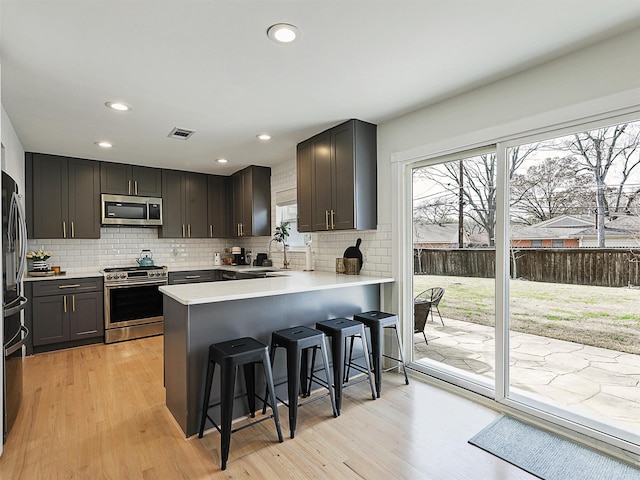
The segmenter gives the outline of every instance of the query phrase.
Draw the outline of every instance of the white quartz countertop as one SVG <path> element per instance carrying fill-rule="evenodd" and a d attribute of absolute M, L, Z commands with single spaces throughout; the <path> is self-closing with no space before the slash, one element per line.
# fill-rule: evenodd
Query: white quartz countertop
<path fill-rule="evenodd" d="M 323 272 L 310 272 L 289 271 L 285 272 L 274 272 L 272 277 L 254 279 L 161 286 L 159 290 L 164 294 L 184 305 L 191 305 L 204 304 L 243 299 L 340 288 L 363 285 L 390 283 L 394 282 L 394 278 L 357 275 L 348 275 Z"/>
<path fill-rule="evenodd" d="M 168 272 L 208 271 L 209 270 L 244 271 L 254 271 L 277 270 L 277 268 L 269 267 L 259 267 L 247 265 L 232 265 L 212 266 L 209 265 L 205 266 L 170 267 L 168 267 Z M 35 281 L 52 280 L 60 280 L 78 278 L 103 277 L 102 269 L 96 267 L 96 271 L 80 272 L 67 272 L 62 275 L 33 276 L 27 272 L 24 276 L 22 280 L 31 282 Z M 127 265 L 131 267 L 136 265 Z"/>
<path fill-rule="evenodd" d="M 28 273 L 22 278 L 26 282 L 40 281 L 53 280 L 62 280 L 67 279 L 82 278 L 103 277 L 102 273 L 96 270 L 95 272 L 66 273 L 62 275 L 35 276 L 33 276 Z"/>

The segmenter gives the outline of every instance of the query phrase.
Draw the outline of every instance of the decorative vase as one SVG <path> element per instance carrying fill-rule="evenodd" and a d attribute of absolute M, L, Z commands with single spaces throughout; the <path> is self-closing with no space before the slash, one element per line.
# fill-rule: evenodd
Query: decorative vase
<path fill-rule="evenodd" d="M 38 261 L 34 260 L 32 266 L 33 264 L 33 271 L 49 271 L 49 266 L 47 262 L 43 260 L 44 261 Z"/>

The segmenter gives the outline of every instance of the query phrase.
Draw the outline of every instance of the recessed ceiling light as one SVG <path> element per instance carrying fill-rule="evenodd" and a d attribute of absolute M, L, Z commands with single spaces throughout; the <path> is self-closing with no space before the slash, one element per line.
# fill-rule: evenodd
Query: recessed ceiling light
<path fill-rule="evenodd" d="M 271 135 L 264 133 L 260 134 L 259 133 L 256 137 L 260 140 L 265 140 L 263 141 L 269 140 L 271 139 Z"/>
<path fill-rule="evenodd" d="M 100 142 L 95 142 L 96 145 L 103 148 L 112 148 L 113 146 L 113 144 L 109 142 L 105 141 L 98 141 Z"/>
<path fill-rule="evenodd" d="M 221 163 L 228 163 L 228 160 L 223 158 L 218 158 L 220 159 L 216 159 L 216 162 Z"/>
<path fill-rule="evenodd" d="M 270 26 L 267 31 L 267 34 L 270 39 L 278 43 L 291 43 L 299 37 L 299 29 L 295 26 L 290 24 L 281 23 Z"/>
<path fill-rule="evenodd" d="M 114 102 L 110 101 L 105 103 L 106 106 L 111 109 L 118 111 L 131 111 L 132 109 L 133 108 L 129 105 L 125 103 L 121 102 Z"/>

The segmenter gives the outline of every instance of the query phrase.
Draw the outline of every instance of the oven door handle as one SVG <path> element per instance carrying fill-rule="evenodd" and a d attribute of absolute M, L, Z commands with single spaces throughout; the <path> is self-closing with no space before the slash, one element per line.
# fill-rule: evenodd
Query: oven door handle
<path fill-rule="evenodd" d="M 131 282 L 119 284 L 105 284 L 105 289 L 114 289 L 125 288 L 133 286 L 150 286 L 154 285 L 161 286 L 168 284 L 167 280 L 160 280 L 156 281 L 149 281 Z"/>

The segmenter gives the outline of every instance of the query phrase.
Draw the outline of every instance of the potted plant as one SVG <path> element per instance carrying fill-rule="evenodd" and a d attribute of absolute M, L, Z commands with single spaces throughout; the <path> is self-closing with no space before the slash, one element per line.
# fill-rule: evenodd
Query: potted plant
<path fill-rule="evenodd" d="M 283 244 L 283 254 L 284 252 L 283 268 L 286 269 L 289 267 L 289 263 L 287 260 L 286 252 L 287 246 L 286 242 L 289 235 L 289 222 L 283 220 L 277 228 L 276 226 L 276 231 L 272 240 Z"/>

